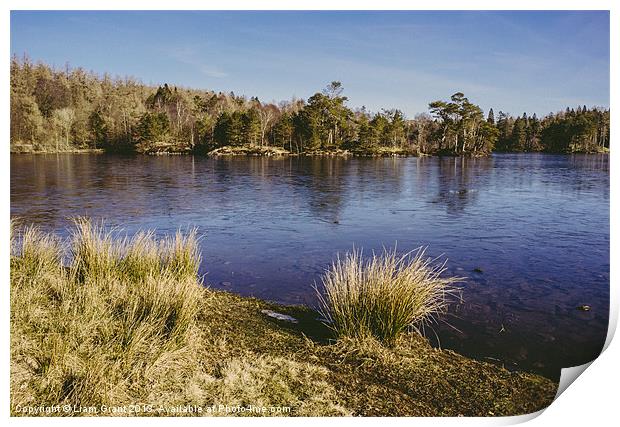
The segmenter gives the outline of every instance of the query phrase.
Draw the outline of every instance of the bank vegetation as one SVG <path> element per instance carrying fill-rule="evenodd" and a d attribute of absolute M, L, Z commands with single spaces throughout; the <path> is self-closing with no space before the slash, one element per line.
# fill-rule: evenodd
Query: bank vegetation
<path fill-rule="evenodd" d="M 116 415 L 232 415 L 227 412 L 166 412 L 167 407 L 272 407 L 290 410 L 262 413 L 236 411 L 235 415 L 340 416 L 346 415 L 381 416 L 516 415 L 540 410 L 552 402 L 558 384 L 534 374 L 512 372 L 494 365 L 468 359 L 453 352 L 432 348 L 421 334 L 400 329 L 385 340 L 370 327 L 367 334 L 344 333 L 336 318 L 318 320 L 318 313 L 307 307 L 278 305 L 203 287 L 197 275 L 200 258 L 197 233 L 193 230 L 158 239 L 149 231 L 128 238 L 82 218 L 76 221 L 71 238 L 63 239 L 30 226 L 13 229 L 11 241 L 11 367 L 10 382 L 12 415 L 27 415 L 24 408 L 66 405 L 79 411 L 57 412 L 48 415 L 114 415 L 78 410 L 84 408 L 118 407 L 142 402 L 156 409 L 150 413 L 120 413 Z M 364 276 L 378 278 L 401 270 L 397 280 L 438 280 L 439 270 L 433 269 L 419 256 L 417 267 L 431 275 L 410 275 L 414 264 L 397 265 L 398 259 L 378 262 L 383 270 Z M 265 315 L 265 309 L 294 317 L 298 323 L 287 322 Z M 444 301 L 442 295 L 430 291 L 430 302 Z M 389 320 L 381 310 L 373 311 L 374 319 Z M 450 283 L 436 284 L 428 289 L 444 289 Z"/>

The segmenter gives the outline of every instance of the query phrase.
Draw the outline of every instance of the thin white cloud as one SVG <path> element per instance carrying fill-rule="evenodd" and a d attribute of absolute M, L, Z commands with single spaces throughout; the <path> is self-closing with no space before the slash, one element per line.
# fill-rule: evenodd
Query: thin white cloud
<path fill-rule="evenodd" d="M 228 76 L 226 72 L 215 66 L 204 62 L 200 60 L 200 55 L 197 50 L 191 47 L 184 47 L 169 51 L 169 55 L 174 59 L 186 65 L 193 67 L 205 76 L 216 78 L 224 78 Z"/>
<path fill-rule="evenodd" d="M 198 62 L 191 64 L 197 66 L 200 72 L 205 75 L 210 77 L 219 78 L 223 78 L 228 76 L 227 72 L 222 71 L 215 67 L 205 64 L 200 64 Z"/>

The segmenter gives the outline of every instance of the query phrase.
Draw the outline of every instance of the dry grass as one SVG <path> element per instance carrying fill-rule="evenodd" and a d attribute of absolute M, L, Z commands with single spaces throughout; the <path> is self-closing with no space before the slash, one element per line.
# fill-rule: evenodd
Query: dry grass
<path fill-rule="evenodd" d="M 354 249 L 342 259 L 338 258 L 322 278 L 322 289 L 318 292 L 322 315 L 339 336 L 363 338 L 374 337 L 387 344 L 393 344 L 401 334 L 411 328 L 422 326 L 446 310 L 449 298 L 455 294 L 456 289 L 453 285 L 461 279 L 441 276 L 445 269 L 445 263 L 439 263 L 426 257 L 423 249 L 400 256 L 393 250 L 385 250 L 379 255 L 374 254 L 365 261 L 362 252 Z"/>
<path fill-rule="evenodd" d="M 187 415 L 167 410 L 177 405 L 245 407 L 266 407 L 268 412 L 205 412 L 201 415 L 286 415 L 299 416 L 366 415 L 515 415 L 543 408 L 551 402 L 557 385 L 541 377 L 513 373 L 451 353 L 433 349 L 418 335 L 401 335 L 389 349 L 372 338 L 344 338 L 328 346 L 329 331 L 316 319 L 317 313 L 305 307 L 276 306 L 259 300 L 211 290 L 197 285 L 196 274 L 200 260 L 195 230 L 158 240 L 148 231 L 129 238 L 119 238 L 103 227 L 83 219 L 77 221 L 72 237 L 66 242 L 28 226 L 12 234 L 11 275 L 11 414 L 24 415 L 15 408 L 33 405 L 122 406 L 142 402 L 164 410 L 151 415 Z M 285 324 L 261 314 L 262 309 L 272 309 L 298 318 L 299 324 Z M 50 415 L 86 415 L 60 412 Z"/>
<path fill-rule="evenodd" d="M 217 310 L 222 300 L 214 301 L 214 294 L 196 282 L 200 258 L 196 229 L 157 240 L 152 232 L 140 232 L 129 238 L 120 238 L 101 224 L 95 224 L 86 219 L 77 219 L 70 239 L 65 242 L 34 227 L 27 227 L 17 233 L 12 244 L 11 269 L 11 391 L 12 407 L 47 405 L 107 406 L 130 405 L 139 402 L 165 407 L 190 404 L 203 406 L 222 405 L 285 406 L 289 412 L 269 412 L 263 415 L 339 415 L 348 413 L 333 401 L 334 388 L 327 385 L 327 369 L 278 357 L 238 351 L 234 342 L 222 344 L 223 337 L 214 338 L 205 334 L 204 316 L 210 316 L 218 326 Z M 234 415 L 258 415 L 254 413 L 236 413 Z M 233 415 L 223 411 L 214 415 Z"/>
<path fill-rule="evenodd" d="M 39 228 L 32 226 L 26 227 L 21 234 L 19 239 L 14 238 L 13 223 L 11 226 L 11 249 L 14 253 L 18 253 L 23 266 L 28 269 L 28 274 L 36 279 L 47 272 L 53 272 L 57 270 L 61 264 L 61 260 L 63 251 L 61 241 L 53 235 L 42 233 Z"/>
<path fill-rule="evenodd" d="M 217 396 L 219 400 L 212 402 L 217 405 L 244 406 L 251 404 L 258 407 L 277 408 L 285 401 L 288 407 L 296 408 L 294 415 L 301 416 L 311 416 L 319 414 L 322 416 L 351 415 L 350 411 L 337 404 L 337 394 L 335 388 L 328 382 L 330 373 L 325 367 L 305 362 L 300 362 L 281 357 L 267 356 L 263 355 L 258 357 L 235 358 L 225 363 L 218 373 L 219 378 L 211 384 L 216 389 L 211 394 Z M 288 410 L 281 408 L 260 415 L 292 415 Z M 247 415 L 258 415 L 250 413 Z"/>
<path fill-rule="evenodd" d="M 140 397 L 140 390 L 149 386 L 150 377 L 172 366 L 187 366 L 196 362 L 191 337 L 196 334 L 196 315 L 203 290 L 187 272 L 197 270 L 199 258 L 188 259 L 186 255 L 197 253 L 195 233 L 158 245 L 149 233 L 128 243 L 122 240 L 115 241 L 110 233 L 86 220 L 78 220 L 70 243 L 71 261 L 68 267 L 62 265 L 62 246 L 58 240 L 33 228 L 26 228 L 18 238 L 20 251 L 11 257 L 11 320 L 13 400 L 26 404 L 48 404 L 97 405 L 116 400 L 129 401 Z M 157 254 L 158 262 L 155 269 L 151 258 L 137 259 L 136 253 Z"/>

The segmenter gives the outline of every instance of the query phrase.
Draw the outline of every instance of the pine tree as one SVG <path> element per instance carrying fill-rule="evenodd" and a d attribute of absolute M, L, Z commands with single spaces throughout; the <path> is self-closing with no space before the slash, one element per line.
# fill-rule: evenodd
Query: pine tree
<path fill-rule="evenodd" d="M 487 119 L 487 123 L 494 125 L 495 125 L 495 120 L 493 108 L 490 108 L 489 112 L 488 113 Z"/>

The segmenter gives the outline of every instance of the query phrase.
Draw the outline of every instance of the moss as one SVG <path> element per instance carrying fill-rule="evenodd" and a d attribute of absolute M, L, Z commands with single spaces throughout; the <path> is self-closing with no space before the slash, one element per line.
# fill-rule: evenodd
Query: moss
<path fill-rule="evenodd" d="M 355 415 L 372 416 L 467 416 L 514 415 L 534 412 L 544 408 L 552 402 L 557 390 L 557 384 L 540 376 L 509 371 L 500 367 L 466 358 L 453 352 L 432 348 L 425 338 L 415 334 L 406 335 L 392 347 L 387 347 L 372 339 L 332 339 L 329 329 L 316 320 L 317 313 L 302 307 L 280 306 L 219 291 L 210 291 L 211 304 L 218 306 L 217 316 L 207 315 L 201 321 L 208 326 L 205 330 L 205 341 L 214 340 L 221 335 L 238 337 L 232 342 L 226 342 L 220 351 L 235 357 L 248 352 L 310 363 L 329 370 L 328 381 L 337 391 L 336 395 L 340 404 Z M 294 324 L 274 320 L 261 314 L 261 309 L 270 309 L 296 317 L 300 323 Z"/>

